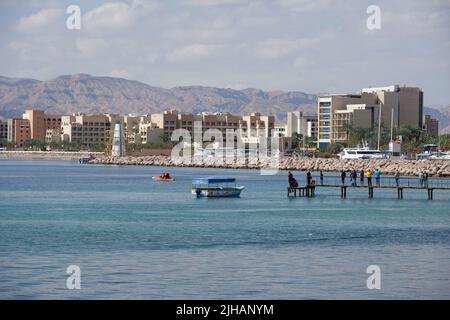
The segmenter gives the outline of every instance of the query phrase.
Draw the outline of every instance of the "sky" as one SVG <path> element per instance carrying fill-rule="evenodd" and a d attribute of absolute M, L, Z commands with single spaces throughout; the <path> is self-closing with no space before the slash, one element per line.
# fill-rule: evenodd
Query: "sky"
<path fill-rule="evenodd" d="M 356 92 L 362 88 L 396 84 L 421 87 L 424 91 L 425 104 L 431 106 L 450 105 L 450 0 L 341 0 L 337 1 L 325 0 L 130 0 L 103 1 L 83 0 L 32 0 L 26 1 L 0 0 L 0 75 L 48 80 L 61 75 L 83 73 L 100 76 L 112 76 L 141 81 L 154 86 L 169 88 L 176 86 L 197 85 L 242 89 L 251 87 L 266 90 L 302 91 L 309 93 L 343 93 Z M 67 29 L 66 22 L 70 15 L 65 12 L 70 5 L 78 5 L 81 13 L 81 28 L 76 30 Z M 366 22 L 373 14 L 366 11 L 371 4 L 380 8 L 380 29 L 369 29 Z"/>

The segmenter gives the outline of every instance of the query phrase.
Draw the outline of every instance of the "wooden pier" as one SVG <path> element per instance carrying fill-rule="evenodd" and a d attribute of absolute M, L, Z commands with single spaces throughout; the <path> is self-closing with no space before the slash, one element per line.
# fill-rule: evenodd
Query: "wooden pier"
<path fill-rule="evenodd" d="M 343 199 L 347 198 L 347 193 L 348 189 L 367 189 L 368 197 L 370 199 L 374 198 L 374 190 L 379 189 L 397 189 L 397 199 L 402 200 L 404 194 L 403 192 L 405 189 L 410 190 L 422 190 L 427 191 L 428 200 L 433 200 L 434 192 L 435 190 L 450 191 L 450 179 L 438 178 L 433 178 L 422 181 L 416 178 L 407 177 L 399 179 L 398 180 L 392 177 L 385 177 L 378 182 L 371 185 L 367 183 L 363 183 L 351 182 L 351 184 L 341 183 L 337 182 L 342 178 L 334 176 L 328 176 L 325 184 L 325 179 L 318 184 L 315 184 L 316 179 L 310 186 L 292 187 L 287 187 L 287 197 L 314 197 L 317 188 L 335 188 L 340 189 L 340 195 Z"/>

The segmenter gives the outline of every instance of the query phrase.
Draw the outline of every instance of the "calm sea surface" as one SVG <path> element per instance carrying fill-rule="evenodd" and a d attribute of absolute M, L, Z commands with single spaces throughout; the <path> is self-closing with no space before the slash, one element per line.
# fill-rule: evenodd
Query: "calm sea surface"
<path fill-rule="evenodd" d="M 426 191 L 404 191 L 404 201 L 396 200 L 396 190 L 375 190 L 375 199 L 367 199 L 367 190 L 348 190 L 348 199 L 341 199 L 339 189 L 319 189 L 315 198 L 286 198 L 286 171 L 274 176 L 260 176 L 259 171 L 241 170 L 79 165 L 76 161 L 6 160 L 0 161 L 0 299 L 107 299 L 111 298 L 140 299 L 315 299 L 362 298 L 401 299 L 450 298 L 450 192 L 436 192 L 434 201 L 427 201 Z M 197 199 L 190 194 L 190 179 L 204 176 L 233 176 L 246 188 L 239 199 Z M 77 264 L 81 269 L 81 290 L 66 289 L 66 267 Z M 377 264 L 381 269 L 381 290 L 368 290 L 366 267 Z M 176 178 L 176 182 L 155 182 L 150 177 L 169 170 Z M 303 181 L 305 176 L 295 172 L 296 177 Z"/>

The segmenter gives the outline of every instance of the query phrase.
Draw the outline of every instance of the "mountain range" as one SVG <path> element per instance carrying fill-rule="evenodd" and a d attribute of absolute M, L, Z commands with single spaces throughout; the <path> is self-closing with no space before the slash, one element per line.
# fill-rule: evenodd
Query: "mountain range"
<path fill-rule="evenodd" d="M 183 113 L 216 112 L 229 112 L 233 114 L 248 114 L 252 112 L 275 115 L 279 119 L 285 118 L 288 111 L 303 109 L 310 113 L 315 113 L 316 103 L 316 95 L 301 92 L 265 91 L 254 89 L 235 90 L 228 88 L 220 88 L 197 86 L 176 87 L 167 89 L 152 86 L 136 81 L 110 77 L 100 77 L 83 74 L 65 75 L 47 81 L 28 79 L 0 77 L 0 118 L 20 117 L 24 110 L 33 108 L 45 110 L 49 114 L 70 114 L 77 111 L 91 113 L 149 114 L 171 109 L 176 109 Z"/>
<path fill-rule="evenodd" d="M 93 76 L 85 74 L 63 75 L 53 79 L 45 81 L 23 78 L 11 78 L 0 76 L 0 118 L 7 118 L 20 117 L 26 109 L 40 109 L 45 110 L 47 114 L 55 114 L 66 115 L 75 112 L 133 114 L 144 115 L 171 109 L 175 109 L 183 113 L 216 112 L 229 112 L 233 114 L 248 114 L 255 112 L 274 115 L 280 121 L 285 120 L 287 111 L 299 110 L 311 114 L 316 114 L 316 103 L 317 95 L 296 91 L 266 91 L 251 88 L 240 90 L 200 86 L 186 86 L 167 89 L 153 86 L 137 81 L 113 77 Z M 425 108 L 425 113 L 430 114 L 440 121 L 440 127 L 444 131 L 450 132 L 450 106 L 446 108 Z"/>

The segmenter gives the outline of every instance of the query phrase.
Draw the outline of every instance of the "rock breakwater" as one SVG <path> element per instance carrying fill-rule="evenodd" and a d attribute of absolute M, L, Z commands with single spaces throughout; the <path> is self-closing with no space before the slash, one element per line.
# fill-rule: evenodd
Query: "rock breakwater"
<path fill-rule="evenodd" d="M 408 160 L 386 159 L 366 159 L 348 160 L 317 158 L 306 158 L 288 157 L 280 158 L 278 162 L 271 158 L 259 160 L 255 159 L 240 159 L 236 161 L 226 161 L 221 158 L 181 158 L 173 159 L 167 156 L 132 156 L 118 157 L 100 156 L 89 160 L 89 164 L 118 165 L 166 166 L 189 167 L 222 168 L 241 169 L 277 168 L 281 170 L 304 171 L 314 171 L 335 172 L 343 170 L 349 171 L 353 169 L 357 170 L 376 169 L 380 169 L 383 174 L 394 174 L 397 172 L 404 176 L 416 176 L 423 170 L 427 171 L 430 176 L 439 177 L 450 177 L 450 160 Z"/>

